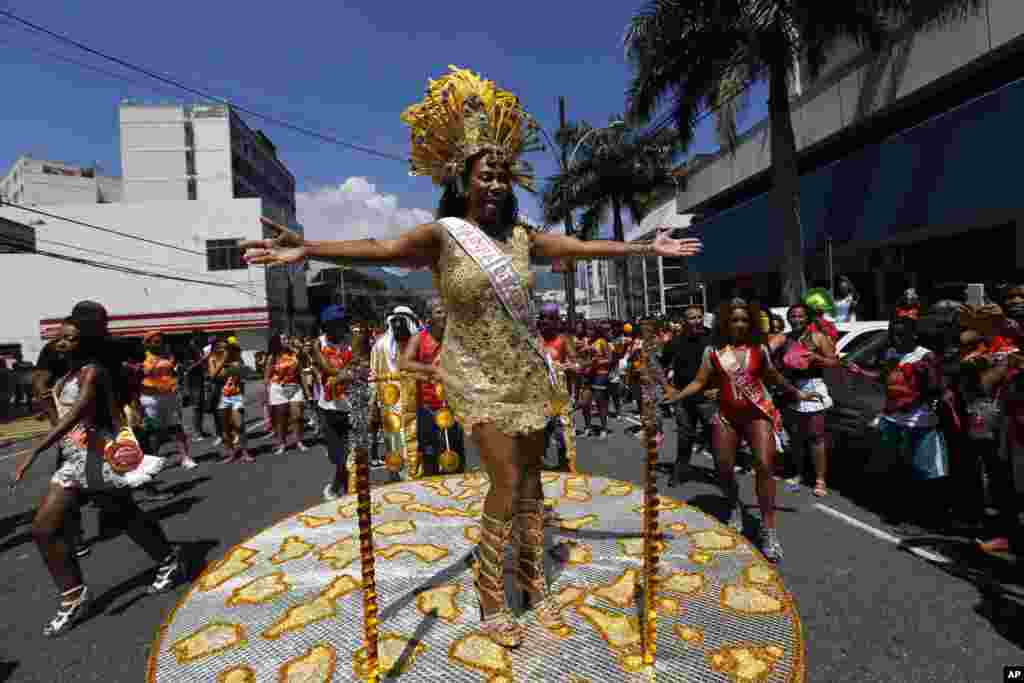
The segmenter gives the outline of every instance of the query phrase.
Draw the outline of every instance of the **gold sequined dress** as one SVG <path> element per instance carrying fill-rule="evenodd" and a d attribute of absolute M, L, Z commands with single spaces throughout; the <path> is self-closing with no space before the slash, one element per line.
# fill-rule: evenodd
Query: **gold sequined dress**
<path fill-rule="evenodd" d="M 444 341 L 439 361 L 444 370 L 464 386 L 465 395 L 452 387 L 446 387 L 446 399 L 468 434 L 480 423 L 493 423 L 503 433 L 512 436 L 544 430 L 554 400 L 568 400 L 550 386 L 545 364 L 524 339 L 497 296 L 487 275 L 442 226 L 443 244 L 440 258 L 434 270 L 434 281 L 448 312 Z M 507 241 L 493 240 L 501 249 L 512 256 L 514 267 L 524 284 L 532 290 L 532 279 L 530 271 L 530 234 L 525 226 L 516 226 Z"/>

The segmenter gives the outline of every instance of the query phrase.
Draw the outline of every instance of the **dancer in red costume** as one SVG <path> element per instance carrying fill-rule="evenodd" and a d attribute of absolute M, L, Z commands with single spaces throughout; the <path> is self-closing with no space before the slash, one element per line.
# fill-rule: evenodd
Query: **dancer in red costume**
<path fill-rule="evenodd" d="M 761 549 L 769 561 L 778 562 L 784 555 L 776 533 L 775 516 L 776 483 L 774 478 L 775 434 L 781 431 L 781 416 L 772 401 L 765 382 L 782 387 L 801 401 L 822 400 L 818 394 L 798 391 L 772 365 L 769 352 L 762 342 L 759 308 L 740 299 L 734 299 L 721 307 L 717 320 L 716 340 L 706 351 L 696 377 L 680 392 L 669 399 L 675 401 L 683 400 L 702 392 L 711 385 L 719 390 L 719 413 L 713 426 L 713 442 L 717 455 L 718 476 L 729 502 L 731 512 L 729 523 L 738 533 L 743 531 L 743 519 L 734 469 L 738 441 L 742 436 L 751 444 L 756 454 L 756 489 L 762 515 L 761 534 Z"/>

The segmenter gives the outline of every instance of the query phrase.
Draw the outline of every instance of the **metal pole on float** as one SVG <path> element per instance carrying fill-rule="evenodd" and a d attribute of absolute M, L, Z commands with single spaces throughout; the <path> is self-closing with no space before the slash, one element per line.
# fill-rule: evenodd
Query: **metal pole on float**
<path fill-rule="evenodd" d="M 643 411 L 641 416 L 644 432 L 644 442 L 646 450 L 642 519 L 643 549 L 642 571 L 643 579 L 643 601 L 641 627 L 642 656 L 645 667 L 653 667 L 656 656 L 657 626 L 657 603 L 660 553 L 662 544 L 658 518 L 659 504 L 656 473 L 658 459 L 655 379 L 649 354 L 655 347 L 655 331 L 653 322 L 645 321 L 641 323 L 643 342 L 641 352 Z"/>
<path fill-rule="evenodd" d="M 366 667 L 368 683 L 379 683 L 381 676 L 378 645 L 379 606 L 375 580 L 375 555 L 372 531 L 372 502 L 370 492 L 369 469 L 369 449 L 360 449 L 355 452 L 356 473 L 357 513 L 358 518 L 361 579 L 364 619 L 364 634 L 367 656 Z M 399 373 L 378 376 L 370 381 L 379 382 L 388 382 L 399 381 L 403 375 Z"/>

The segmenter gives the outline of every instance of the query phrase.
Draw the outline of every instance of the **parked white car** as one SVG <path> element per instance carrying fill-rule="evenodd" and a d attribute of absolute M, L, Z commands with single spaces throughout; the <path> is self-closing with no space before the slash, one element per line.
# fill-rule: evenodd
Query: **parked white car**
<path fill-rule="evenodd" d="M 869 345 L 875 340 L 886 334 L 888 329 L 888 321 L 862 321 L 846 323 L 834 323 L 839 333 L 839 338 L 836 343 L 837 354 L 841 357 Z M 784 307 L 774 307 L 769 310 L 786 321 L 785 330 L 787 333 L 790 329 L 786 315 L 788 309 Z"/>
<path fill-rule="evenodd" d="M 835 323 L 840 336 L 836 344 L 837 355 L 841 358 L 871 344 L 888 333 L 888 321 L 863 321 L 865 322 L 842 323 Z"/>

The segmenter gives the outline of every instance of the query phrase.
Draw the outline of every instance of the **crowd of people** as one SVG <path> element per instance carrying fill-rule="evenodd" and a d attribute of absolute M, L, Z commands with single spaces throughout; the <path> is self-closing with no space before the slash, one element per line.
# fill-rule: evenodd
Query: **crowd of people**
<path fill-rule="evenodd" d="M 545 509 L 541 473 L 553 437 L 560 468 L 574 468 L 574 437 L 607 439 L 611 420 L 633 403 L 637 413 L 653 410 L 659 435 L 666 415 L 674 417 L 679 438 L 672 480 L 686 477 L 694 448 L 710 448 L 735 531 L 745 528 L 736 475 L 737 453 L 745 443 L 751 454 L 761 518 L 759 548 L 773 562 L 784 556 L 775 518 L 778 455 L 807 452 L 814 464 L 814 495 L 827 496 L 829 387 L 822 373 L 837 368 L 881 382 L 887 401 L 878 419 L 892 499 L 955 503 L 978 512 L 977 482 L 985 471 L 1001 515 L 981 543 L 985 549 L 1009 548 L 1019 531 L 1009 466 L 1024 439 L 1023 379 L 1024 284 L 1008 287 L 1003 305 L 944 305 L 938 323 L 927 329 L 920 299 L 908 300 L 895 310 L 877 362 L 842 363 L 835 352 L 836 328 L 822 313 L 820 293 L 812 292 L 780 322 L 747 297 L 722 301 L 709 330 L 701 307 L 688 307 L 683 320 L 587 321 L 570 330 L 550 307 L 535 316 L 530 305 L 531 263 L 537 259 L 685 258 L 701 253 L 699 239 L 674 239 L 666 229 L 646 244 L 593 240 L 537 231 L 519 220 L 513 185 L 531 186 L 533 176 L 517 160 L 535 132 L 516 98 L 463 69 L 431 82 L 425 100 L 402 114 L 412 131 L 412 173 L 431 176 L 444 188 L 436 219 L 390 240 L 308 241 L 286 227 L 264 220 L 272 238 L 242 243 L 247 263 L 274 266 L 314 259 L 343 264 L 370 263 L 431 268 L 438 293 L 424 325 L 410 307 L 395 307 L 376 336 L 369 322 L 351 319 L 340 305 L 323 310 L 321 337 L 272 337 L 261 359 L 263 415 L 279 456 L 293 446 L 303 452 L 307 419 L 324 438 L 334 471 L 322 494 L 330 500 L 351 490 L 353 456 L 367 459 L 410 477 L 465 470 L 464 436 L 473 440 L 490 484 L 483 505 L 473 567 L 482 633 L 508 649 L 523 644 L 526 627 L 506 601 L 505 549 L 514 544 L 518 560 L 514 581 L 541 628 L 560 635 L 569 632 L 544 572 Z M 158 565 L 151 591 L 167 590 L 183 577 L 181 562 L 160 528 L 132 499 L 132 488 L 153 475 L 146 465 L 166 442 L 176 443 L 180 465 L 192 468 L 191 441 L 203 438 L 204 416 L 212 412 L 225 463 L 251 463 L 246 438 L 245 368 L 237 338 L 219 335 L 177 357 L 167 351 L 159 333 L 146 335 L 142 351 L 109 336 L 103 306 L 83 301 L 64 322 L 58 340 L 40 357 L 35 394 L 49 413 L 54 429 L 17 464 L 16 482 L 48 447 L 59 444 L 57 466 L 33 524 L 34 538 L 62 596 L 57 614 L 44 629 L 49 636 L 67 631 L 81 614 L 88 594 L 77 560 L 76 515 L 87 498 L 109 509 Z M 951 460 L 964 496 L 952 500 L 915 488 L 949 480 Z M 182 392 L 196 407 L 192 440 L 182 426 Z M 856 293 L 842 290 L 846 317 L 856 310 Z M 657 327 L 652 349 L 640 331 L 650 323 Z"/>

